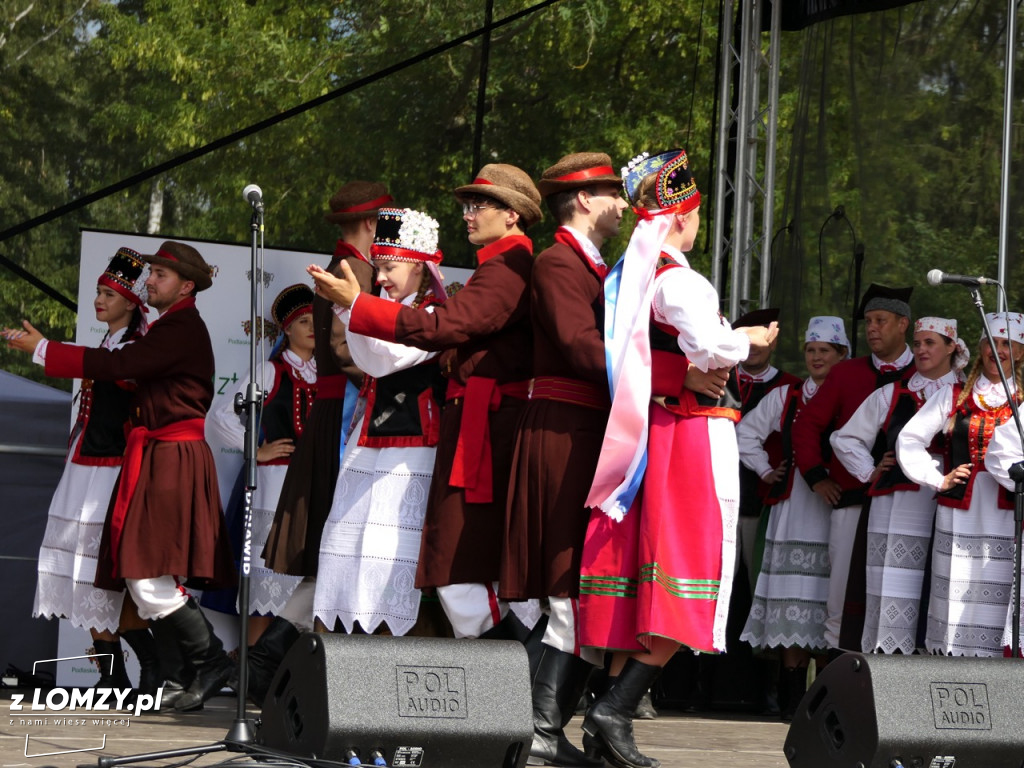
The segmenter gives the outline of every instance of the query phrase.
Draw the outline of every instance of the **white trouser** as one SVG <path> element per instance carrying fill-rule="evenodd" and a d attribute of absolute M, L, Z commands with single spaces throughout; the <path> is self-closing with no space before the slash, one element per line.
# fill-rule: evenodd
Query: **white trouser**
<path fill-rule="evenodd" d="M 858 505 L 833 509 L 830 518 L 830 527 L 828 550 L 831 565 L 824 636 L 829 648 L 839 648 L 839 638 L 846 596 L 846 591 L 856 531 L 862 507 Z"/>
<path fill-rule="evenodd" d="M 315 579 L 307 577 L 297 585 L 278 616 L 288 621 L 302 631 L 314 631 L 314 616 L 313 612 L 315 589 Z"/>
<path fill-rule="evenodd" d="M 497 597 L 497 584 L 463 583 L 437 587 L 437 594 L 443 609 L 451 624 L 456 638 L 475 638 L 492 628 L 503 619 L 509 609 L 509 604 Z"/>
<path fill-rule="evenodd" d="M 591 664 L 597 666 L 603 666 L 604 651 L 593 648 L 581 648 L 579 644 L 578 621 L 579 599 L 560 597 L 548 597 L 549 617 L 543 640 L 544 644 L 563 652 L 576 655 Z"/>
<path fill-rule="evenodd" d="M 137 606 L 139 617 L 145 620 L 162 619 L 184 606 L 189 597 L 175 576 L 166 575 L 152 578 L 136 579 L 125 579 L 127 588 Z"/>

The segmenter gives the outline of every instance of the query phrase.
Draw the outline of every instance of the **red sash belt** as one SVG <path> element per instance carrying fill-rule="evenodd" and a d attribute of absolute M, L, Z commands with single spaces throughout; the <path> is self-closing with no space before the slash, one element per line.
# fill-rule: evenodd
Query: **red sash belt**
<path fill-rule="evenodd" d="M 136 489 L 141 472 L 142 455 L 147 444 L 153 441 L 195 441 L 205 439 L 205 418 L 196 418 L 173 423 L 157 429 L 151 430 L 143 426 L 137 426 L 131 429 L 128 434 L 121 476 L 111 520 L 111 550 L 114 562 L 113 576 L 118 577 L 119 547 L 127 511 Z"/>
<path fill-rule="evenodd" d="M 529 397 L 529 381 L 513 382 L 499 385 L 495 379 L 471 376 L 465 386 L 450 380 L 447 391 L 447 400 L 464 400 L 459 433 L 449 482 L 452 486 L 465 488 L 466 501 L 472 503 L 489 503 L 493 501 L 492 454 L 490 427 L 488 413 L 499 409 L 503 395 L 525 400 Z"/>
<path fill-rule="evenodd" d="M 688 367 L 688 362 L 685 357 L 672 352 L 660 350 L 652 350 L 652 398 L 671 412 L 683 417 L 727 418 L 737 424 L 741 417 L 739 410 L 699 401 L 695 393 L 685 388 L 685 378 Z"/>
<path fill-rule="evenodd" d="M 656 396 L 660 404 L 669 411 L 685 418 L 697 417 L 718 418 L 724 418 L 738 424 L 741 419 L 741 412 L 736 409 L 714 405 L 704 405 L 698 402 L 696 395 L 691 390 L 685 390 L 678 395 L 676 402 L 664 400 L 664 396 Z"/>
<path fill-rule="evenodd" d="M 344 399 L 348 380 L 346 376 L 342 374 L 337 374 L 333 375 L 318 376 L 316 383 L 316 399 Z"/>
<path fill-rule="evenodd" d="M 531 399 L 558 401 L 582 406 L 598 410 L 609 410 L 611 405 L 609 394 L 606 387 L 600 387 L 584 381 L 568 378 L 552 376 L 538 376 L 534 380 Z"/>

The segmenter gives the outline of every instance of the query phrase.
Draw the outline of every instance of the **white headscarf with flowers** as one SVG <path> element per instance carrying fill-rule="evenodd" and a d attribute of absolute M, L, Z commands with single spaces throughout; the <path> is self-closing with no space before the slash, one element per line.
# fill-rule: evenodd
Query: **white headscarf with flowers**
<path fill-rule="evenodd" d="M 969 361 L 970 354 L 966 344 L 957 334 L 957 320 L 930 316 L 918 319 L 914 326 L 914 333 L 924 331 L 933 332 L 951 339 L 957 348 L 953 356 L 952 363 L 953 370 L 958 371 L 963 370 Z"/>

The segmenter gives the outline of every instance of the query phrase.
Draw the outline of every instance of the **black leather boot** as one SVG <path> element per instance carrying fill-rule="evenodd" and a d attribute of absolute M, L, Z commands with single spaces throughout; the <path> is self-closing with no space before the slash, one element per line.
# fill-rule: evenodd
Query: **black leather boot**
<path fill-rule="evenodd" d="M 190 686 L 195 677 L 195 671 L 190 664 L 183 659 L 175 637 L 170 633 L 165 631 L 161 632 L 157 625 L 151 624 L 151 632 L 154 640 L 163 678 L 162 685 L 161 710 L 172 710 L 175 704 Z"/>
<path fill-rule="evenodd" d="M 516 640 L 524 644 L 526 643 L 530 635 L 530 631 L 510 609 L 503 618 L 494 626 L 480 635 L 478 639 Z"/>
<path fill-rule="evenodd" d="M 132 688 L 131 681 L 127 674 L 123 648 L 119 640 L 112 641 L 100 640 L 93 640 L 93 646 L 96 654 L 110 654 L 113 658 L 112 663 L 110 657 L 103 655 L 96 659 L 100 668 L 100 679 L 93 688 L 115 688 L 119 689 Z"/>
<path fill-rule="evenodd" d="M 233 664 L 223 649 L 223 645 L 193 599 L 189 598 L 183 606 L 167 616 L 152 621 L 153 630 L 158 634 L 166 634 L 173 637 L 181 653 L 182 658 L 195 669 L 195 676 L 190 686 L 174 703 L 174 709 L 183 712 L 201 710 L 204 702 L 218 693 L 231 674 Z"/>
<path fill-rule="evenodd" d="M 641 699 L 633 715 L 634 719 L 654 720 L 658 718 L 658 713 L 653 704 L 650 691 L 647 691 Z"/>
<path fill-rule="evenodd" d="M 780 710 L 780 719 L 786 722 L 792 721 L 796 710 L 806 690 L 806 683 L 808 672 L 807 667 L 783 668 L 779 686 L 785 693 L 785 703 Z"/>
<path fill-rule="evenodd" d="M 140 675 L 137 689 L 138 693 L 155 696 L 163 681 L 160 660 L 155 639 L 148 629 L 135 629 L 120 632 L 120 636 L 131 648 L 135 654 L 140 667 Z"/>
<path fill-rule="evenodd" d="M 583 722 L 584 744 L 588 756 L 599 755 L 618 768 L 659 768 L 659 760 L 645 756 L 637 749 L 633 734 L 632 716 L 644 694 L 648 691 L 662 671 L 661 667 L 641 663 L 634 658 L 630 658 L 606 693 L 590 707 Z"/>
<path fill-rule="evenodd" d="M 575 655 L 544 646 L 532 687 L 534 733 L 528 761 L 528 765 L 545 765 L 566 767 L 601 768 L 603 763 L 602 759 L 589 757 L 571 743 L 564 734 L 564 726 L 572 716 L 582 688 L 594 667 Z"/>
<path fill-rule="evenodd" d="M 524 643 L 526 649 L 529 665 L 530 681 L 534 680 L 545 648 L 543 641 L 549 618 L 548 614 L 542 614 L 535 626 L 530 631 Z"/>
<path fill-rule="evenodd" d="M 253 646 L 248 649 L 248 698 L 258 706 L 262 706 L 276 672 L 288 650 L 300 636 L 300 632 L 293 624 L 276 615 Z"/>

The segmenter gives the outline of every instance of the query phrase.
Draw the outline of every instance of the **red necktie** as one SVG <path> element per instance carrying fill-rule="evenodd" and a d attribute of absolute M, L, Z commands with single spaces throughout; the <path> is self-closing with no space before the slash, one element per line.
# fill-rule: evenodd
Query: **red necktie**
<path fill-rule="evenodd" d="M 752 392 L 752 390 L 755 379 L 749 375 L 744 373 L 738 373 L 738 388 L 740 395 L 741 404 L 746 405 Z"/>

